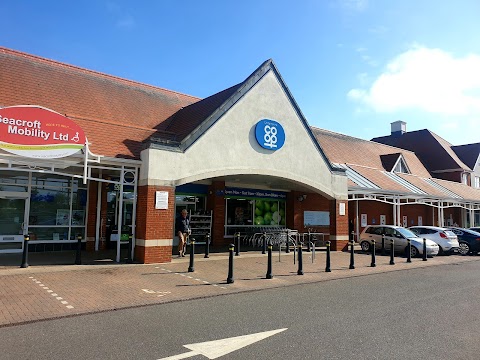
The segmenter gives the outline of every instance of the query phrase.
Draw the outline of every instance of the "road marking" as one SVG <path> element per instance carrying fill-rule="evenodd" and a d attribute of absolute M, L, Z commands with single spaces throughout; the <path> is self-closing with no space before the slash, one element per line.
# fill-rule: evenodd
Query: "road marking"
<path fill-rule="evenodd" d="M 59 295 L 52 290 L 47 286 L 46 286 L 39 281 L 33 277 L 29 277 L 33 282 L 37 284 L 44 289 L 48 293 L 52 296 L 56 298 L 55 299 L 60 301 L 63 305 L 66 305 L 66 308 L 71 309 L 75 308 L 71 305 L 68 305 L 67 306 L 68 302 L 67 301 L 63 301 L 63 298 L 58 296 Z"/>
<path fill-rule="evenodd" d="M 183 345 L 183 346 L 192 351 L 185 353 L 176 355 L 160 359 L 158 360 L 177 360 L 192 357 L 198 355 L 202 355 L 210 359 L 215 359 L 228 354 L 232 352 L 279 333 L 288 329 L 286 328 L 275 330 L 240 336 L 217 340 L 199 343 Z"/>

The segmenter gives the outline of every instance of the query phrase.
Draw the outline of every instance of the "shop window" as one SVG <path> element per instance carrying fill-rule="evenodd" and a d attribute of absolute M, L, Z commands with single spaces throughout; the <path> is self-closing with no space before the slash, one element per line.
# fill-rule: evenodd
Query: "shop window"
<path fill-rule="evenodd" d="M 29 226 L 40 225 L 69 225 L 70 203 L 70 189 L 66 188 L 62 189 L 32 188 L 31 197 Z"/>
<path fill-rule="evenodd" d="M 28 192 L 28 172 L 24 175 L 17 172 L 9 171 L 5 171 L 1 170 L 0 173 L 0 191 L 23 192 Z"/>

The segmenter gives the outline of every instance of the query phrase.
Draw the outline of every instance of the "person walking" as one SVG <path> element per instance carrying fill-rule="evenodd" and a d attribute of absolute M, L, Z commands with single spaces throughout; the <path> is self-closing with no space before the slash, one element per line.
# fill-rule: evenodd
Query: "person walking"
<path fill-rule="evenodd" d="M 185 257 L 185 249 L 187 236 L 189 236 L 191 232 L 190 225 L 190 220 L 186 209 L 183 209 L 178 217 L 177 217 L 175 225 L 176 229 L 176 233 L 179 239 L 178 249 L 179 253 L 178 257 Z"/>

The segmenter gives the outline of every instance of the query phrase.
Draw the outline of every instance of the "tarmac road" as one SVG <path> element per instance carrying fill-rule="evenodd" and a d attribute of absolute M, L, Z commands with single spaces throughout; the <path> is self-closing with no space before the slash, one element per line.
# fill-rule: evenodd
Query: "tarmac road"
<path fill-rule="evenodd" d="M 326 282 L 244 293 L 100 313 L 0 328 L 0 359 L 144 359 L 153 360 L 190 352 L 181 345 L 196 343 L 285 328 L 286 330 L 221 357 L 228 359 L 480 359 L 480 343 L 477 338 L 480 330 L 480 261 L 450 265 L 445 265 L 335 280 Z M 207 359 L 202 355 L 196 355 L 190 359 Z"/>

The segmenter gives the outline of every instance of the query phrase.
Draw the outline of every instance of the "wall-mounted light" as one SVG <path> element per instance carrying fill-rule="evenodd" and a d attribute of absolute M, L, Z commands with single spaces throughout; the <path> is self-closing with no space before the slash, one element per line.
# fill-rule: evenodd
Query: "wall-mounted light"
<path fill-rule="evenodd" d="M 297 200 L 300 202 L 304 201 L 307 197 L 307 195 L 305 194 L 298 196 Z"/>

